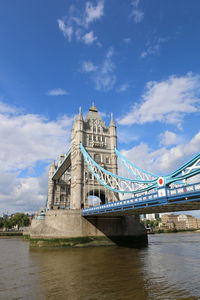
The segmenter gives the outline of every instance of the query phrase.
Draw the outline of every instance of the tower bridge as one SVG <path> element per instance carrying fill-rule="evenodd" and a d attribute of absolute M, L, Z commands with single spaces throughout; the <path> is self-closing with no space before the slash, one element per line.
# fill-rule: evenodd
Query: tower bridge
<path fill-rule="evenodd" d="M 48 185 L 48 199 L 45 213 L 34 220 L 31 231 L 32 237 L 63 237 L 67 238 L 84 236 L 107 237 L 115 243 L 133 245 L 139 236 L 146 240 L 146 231 L 139 222 L 139 214 L 200 209 L 200 183 L 198 179 L 200 172 L 200 154 L 195 157 L 172 173 L 166 176 L 158 176 L 139 167 L 122 155 L 117 149 L 117 137 L 116 126 L 112 116 L 108 127 L 102 120 L 96 107 L 92 104 L 86 117 L 84 119 L 81 108 L 72 128 L 71 147 L 67 154 L 62 154 L 57 162 L 52 163 L 49 170 Z"/>

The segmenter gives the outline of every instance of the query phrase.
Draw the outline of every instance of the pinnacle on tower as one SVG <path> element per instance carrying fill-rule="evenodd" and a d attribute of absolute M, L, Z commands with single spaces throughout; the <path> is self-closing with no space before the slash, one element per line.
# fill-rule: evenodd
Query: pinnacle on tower
<path fill-rule="evenodd" d="M 114 118 L 113 117 L 113 113 L 111 113 L 111 115 L 110 126 L 115 126 Z"/>
<path fill-rule="evenodd" d="M 94 102 L 92 102 L 92 106 L 90 107 L 89 111 L 98 112 L 97 108 L 95 107 Z"/>
<path fill-rule="evenodd" d="M 82 113 L 82 109 L 80 105 L 79 110 L 79 114 L 77 120 L 82 121 L 83 119 Z"/>

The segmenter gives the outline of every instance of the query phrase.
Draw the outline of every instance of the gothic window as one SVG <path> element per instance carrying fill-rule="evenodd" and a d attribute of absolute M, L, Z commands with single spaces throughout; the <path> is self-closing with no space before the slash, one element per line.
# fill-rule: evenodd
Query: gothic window
<path fill-rule="evenodd" d="M 94 156 L 94 160 L 98 163 L 102 162 L 101 161 L 101 157 L 100 154 L 95 154 Z"/>
<path fill-rule="evenodd" d="M 101 129 L 99 125 L 98 127 L 98 133 L 102 132 L 101 131 Z"/>
<path fill-rule="evenodd" d="M 61 195 L 61 199 L 60 197 L 61 202 L 64 202 L 65 200 L 65 196 Z"/>
<path fill-rule="evenodd" d="M 93 140 L 92 139 L 92 136 L 90 134 L 89 136 L 89 141 Z"/>
<path fill-rule="evenodd" d="M 93 132 L 96 133 L 97 131 L 96 125 L 94 125 L 93 128 Z"/>
<path fill-rule="evenodd" d="M 65 192 L 65 185 L 61 185 L 61 192 Z"/>
<path fill-rule="evenodd" d="M 101 137 L 99 135 L 98 137 L 98 141 L 100 142 L 101 141 Z"/>
<path fill-rule="evenodd" d="M 106 157 L 106 164 L 109 164 L 109 159 L 110 158 Z"/>

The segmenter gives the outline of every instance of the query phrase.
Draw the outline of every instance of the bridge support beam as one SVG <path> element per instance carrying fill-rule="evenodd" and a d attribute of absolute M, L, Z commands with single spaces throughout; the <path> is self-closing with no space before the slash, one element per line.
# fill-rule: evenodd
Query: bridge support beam
<path fill-rule="evenodd" d="M 120 246 L 133 247 L 143 246 L 147 244 L 147 236 L 146 231 L 142 224 L 140 224 L 138 216 L 111 216 L 101 217 L 97 216 L 93 217 L 81 217 L 81 210 L 51 210 L 47 212 L 44 220 L 33 220 L 31 225 L 30 236 L 31 239 L 38 240 L 40 247 L 41 245 L 41 238 L 44 245 L 46 240 L 48 245 L 48 240 L 53 239 L 64 239 L 65 243 L 65 246 L 79 247 L 84 246 L 99 246 L 112 245 L 116 244 Z"/>

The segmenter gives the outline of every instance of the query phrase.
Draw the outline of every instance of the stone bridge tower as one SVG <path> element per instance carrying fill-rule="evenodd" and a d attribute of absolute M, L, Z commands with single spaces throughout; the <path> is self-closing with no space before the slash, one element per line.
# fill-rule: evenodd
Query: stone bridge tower
<path fill-rule="evenodd" d="M 84 118 L 80 109 L 79 114 L 74 122 L 72 133 L 71 149 L 65 155 L 61 155 L 58 162 L 53 162 L 49 169 L 47 210 L 41 212 L 38 217 L 33 220 L 31 224 L 30 236 L 33 238 L 66 238 L 66 246 L 73 246 L 80 245 L 80 237 L 87 237 L 88 243 L 83 245 L 90 245 L 97 244 L 100 236 L 99 244 L 104 245 L 117 244 L 121 246 L 129 246 L 133 247 L 138 242 L 146 243 L 147 239 L 145 228 L 141 225 L 137 216 L 96 216 L 82 217 L 81 208 L 89 205 L 90 197 L 97 196 L 101 203 L 113 202 L 119 200 L 118 195 L 99 184 L 85 164 L 80 148 L 80 143 L 82 143 L 86 150 L 97 163 L 107 170 L 117 174 L 118 170 L 117 163 L 117 158 L 114 150 L 117 145 L 117 140 L 116 127 L 112 115 L 109 127 L 104 123 L 101 118 L 96 107 L 92 104 L 86 117 Z"/>
<path fill-rule="evenodd" d="M 93 195 L 99 197 L 102 203 L 118 200 L 118 195 L 112 192 L 107 190 L 102 186 L 94 179 L 92 174 L 87 170 L 80 149 L 80 143 L 82 143 L 86 150 L 95 161 L 104 168 L 113 173 L 117 174 L 118 171 L 117 166 L 117 158 L 114 150 L 117 145 L 117 139 L 116 126 L 111 115 L 111 119 L 109 127 L 103 122 L 96 107 L 93 104 L 84 120 L 81 109 L 77 118 L 74 123 L 72 131 L 71 163 L 71 198 L 70 209 L 80 209 L 81 207 L 88 206 L 88 196 Z"/>
<path fill-rule="evenodd" d="M 73 124 L 71 142 L 71 149 L 66 156 L 62 155 L 57 163 L 53 162 L 49 169 L 48 190 L 48 196 L 47 209 L 78 209 L 89 206 L 88 197 L 92 195 L 98 197 L 102 203 L 112 202 L 118 200 L 118 195 L 102 187 L 93 176 L 91 172 L 88 171 L 83 159 L 80 149 L 80 143 L 82 143 L 86 150 L 95 161 L 104 168 L 113 173 L 117 174 L 118 170 L 117 165 L 117 158 L 114 150 L 117 145 L 117 137 L 116 128 L 112 115 L 109 126 L 106 126 L 105 122 L 103 122 L 96 107 L 92 104 L 86 117 L 84 118 L 80 109 L 79 113 Z"/>

